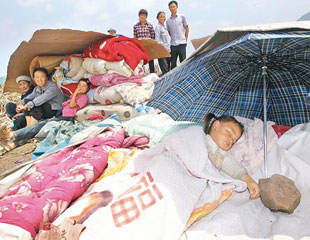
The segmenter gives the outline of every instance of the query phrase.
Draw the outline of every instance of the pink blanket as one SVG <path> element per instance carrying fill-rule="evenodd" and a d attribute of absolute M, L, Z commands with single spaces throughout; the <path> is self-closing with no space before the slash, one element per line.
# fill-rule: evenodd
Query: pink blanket
<path fill-rule="evenodd" d="M 9 188 L 0 198 L 0 222 L 18 226 L 30 232 L 33 238 L 38 230 L 40 222 L 51 222 L 64 211 L 71 202 L 82 194 L 88 187 L 102 172 L 106 168 L 109 149 L 121 147 L 125 138 L 124 129 L 116 132 L 112 131 L 105 132 L 94 138 L 89 140 L 77 148 L 70 147 L 50 156 L 46 158 L 41 162 L 35 165 L 24 174 L 21 180 Z"/>
<path fill-rule="evenodd" d="M 141 85 L 144 81 L 141 76 L 136 76 L 126 77 L 116 73 L 109 73 L 111 74 L 95 75 L 94 75 L 90 77 L 90 81 L 93 85 L 98 86 L 103 86 L 108 87 L 123 83 L 128 82 L 135 83 L 139 85 Z"/>

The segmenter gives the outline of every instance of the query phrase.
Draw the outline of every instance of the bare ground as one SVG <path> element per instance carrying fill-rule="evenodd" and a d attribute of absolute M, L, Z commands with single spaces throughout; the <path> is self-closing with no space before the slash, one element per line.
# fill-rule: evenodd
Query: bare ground
<path fill-rule="evenodd" d="M 6 151 L 0 146 L 0 174 L 7 170 L 20 164 L 26 161 L 30 160 L 32 154 L 36 147 L 36 143 L 33 141 L 30 142 L 25 144 L 8 152 L 4 152 Z M 9 127 L 12 123 L 11 121 L 5 114 L 5 105 L 9 102 L 13 102 L 18 103 L 20 100 L 20 93 L 3 93 L 2 91 L 2 87 L 0 84 L 0 124 L 5 124 Z"/>
<path fill-rule="evenodd" d="M 32 142 L 30 142 L 23 145 L 8 152 L 2 153 L 4 154 L 0 156 L 0 174 L 22 163 L 30 160 L 32 154 L 36 147 L 36 143 Z"/>

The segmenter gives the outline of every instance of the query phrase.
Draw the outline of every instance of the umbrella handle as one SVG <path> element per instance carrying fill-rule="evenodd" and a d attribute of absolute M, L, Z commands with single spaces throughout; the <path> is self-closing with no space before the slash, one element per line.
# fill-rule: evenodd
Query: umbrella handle
<path fill-rule="evenodd" d="M 267 84 L 266 80 L 267 72 L 267 65 L 266 67 L 267 58 L 265 57 L 263 57 L 264 66 L 262 67 L 263 85 L 263 98 L 264 116 L 264 125 L 263 129 L 264 133 L 264 164 L 265 178 L 268 178 L 268 173 L 267 154 Z"/>
<path fill-rule="evenodd" d="M 310 89 L 309 87 L 309 91 L 306 97 L 306 103 L 309 107 L 310 105 Z"/>

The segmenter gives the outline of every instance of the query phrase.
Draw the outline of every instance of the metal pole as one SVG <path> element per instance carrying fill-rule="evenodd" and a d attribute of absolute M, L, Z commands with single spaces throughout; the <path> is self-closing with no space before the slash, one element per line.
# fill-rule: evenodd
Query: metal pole
<path fill-rule="evenodd" d="M 263 58 L 263 63 L 264 63 L 262 68 L 263 84 L 263 98 L 264 116 L 264 129 L 263 127 L 264 135 L 264 164 L 265 174 L 265 178 L 268 178 L 268 173 L 267 154 L 267 81 L 266 83 L 267 68 L 266 64 L 267 62 L 267 58 L 265 55 Z"/>

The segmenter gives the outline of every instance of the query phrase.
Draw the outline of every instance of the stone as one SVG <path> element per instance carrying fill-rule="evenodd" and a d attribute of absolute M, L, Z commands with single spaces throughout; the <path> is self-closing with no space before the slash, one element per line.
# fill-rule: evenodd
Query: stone
<path fill-rule="evenodd" d="M 274 174 L 270 178 L 264 179 L 260 179 L 259 182 L 261 193 L 260 197 L 264 205 L 272 211 L 280 211 L 291 214 L 296 209 L 300 202 L 301 196 L 300 192 L 295 185 L 294 181 L 284 176 L 278 174 Z"/>

